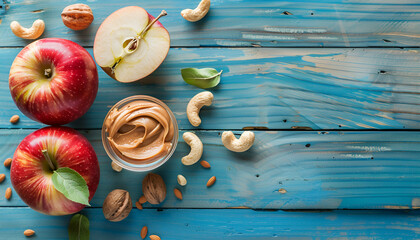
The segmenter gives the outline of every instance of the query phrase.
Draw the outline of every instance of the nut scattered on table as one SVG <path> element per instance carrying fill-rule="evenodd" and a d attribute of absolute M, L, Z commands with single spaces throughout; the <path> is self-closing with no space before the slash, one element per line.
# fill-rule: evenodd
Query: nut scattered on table
<path fill-rule="evenodd" d="M 234 135 L 232 131 L 224 131 L 222 135 L 222 142 L 225 147 L 231 151 L 236 152 L 242 152 L 246 151 L 251 148 L 253 144 L 255 139 L 255 135 L 253 132 L 249 131 L 244 131 L 241 135 L 239 139 L 237 139 Z"/>
<path fill-rule="evenodd" d="M 12 191 L 10 187 L 6 189 L 5 193 L 5 197 L 8 201 L 10 199 L 12 195 Z"/>
<path fill-rule="evenodd" d="M 207 187 L 211 187 L 215 182 L 216 181 L 216 177 L 214 176 L 213 176 L 208 180 L 207 185 Z"/>
<path fill-rule="evenodd" d="M 10 118 L 9 122 L 10 120 L 10 123 L 15 124 L 20 120 L 20 117 L 18 115 L 14 115 Z"/>
<path fill-rule="evenodd" d="M 43 20 L 39 19 L 35 20 L 30 28 L 25 28 L 20 25 L 18 21 L 12 21 L 10 25 L 10 27 L 13 33 L 17 36 L 21 38 L 28 39 L 36 39 L 41 36 L 44 31 L 45 27 L 45 24 Z"/>
<path fill-rule="evenodd" d="M 142 187 L 143 193 L 148 202 L 152 204 L 159 204 L 165 200 L 166 194 L 166 186 L 161 176 L 157 174 L 151 173 L 149 173 L 144 179 L 142 183 Z"/>
<path fill-rule="evenodd" d="M 149 236 L 151 240 L 161 240 L 161 238 L 157 235 L 151 235 Z"/>
<path fill-rule="evenodd" d="M 201 120 L 199 116 L 200 109 L 204 106 L 210 106 L 212 103 L 214 97 L 212 93 L 208 91 L 204 91 L 197 94 L 190 100 L 187 106 L 187 116 L 189 121 L 192 125 L 196 127 L 200 125 L 201 124 Z"/>
<path fill-rule="evenodd" d="M 210 8 L 210 0 L 202 0 L 199 4 L 195 9 L 185 9 L 181 11 L 181 16 L 182 14 L 183 18 L 187 20 L 187 21 L 194 22 L 201 20 L 208 12 Z"/>
<path fill-rule="evenodd" d="M 28 229 L 24 231 L 24 235 L 27 237 L 33 236 L 35 233 L 35 231 L 31 229 Z"/>
<path fill-rule="evenodd" d="M 62 20 L 64 24 L 64 25 L 73 30 L 82 30 L 87 28 L 91 24 L 94 19 L 94 17 L 91 9 L 88 5 L 84 4 L 74 4 L 68 6 L 64 8 L 61 14 Z"/>
<path fill-rule="evenodd" d="M 201 161 L 200 162 L 201 166 L 208 169 L 209 168 L 211 168 L 211 166 L 207 161 L 203 160 Z"/>
<path fill-rule="evenodd" d="M 140 202 L 136 202 L 135 205 L 137 209 L 142 210 L 143 210 L 142 204 Z"/>
<path fill-rule="evenodd" d="M 5 179 L 5 174 L 0 174 L 0 183 L 2 183 Z"/>
<path fill-rule="evenodd" d="M 184 132 L 183 137 L 184 141 L 189 145 L 191 149 L 189 154 L 181 159 L 181 162 L 185 165 L 192 165 L 199 161 L 202 155 L 203 151 L 203 145 L 200 139 L 194 133 L 190 132 Z"/>
<path fill-rule="evenodd" d="M 278 191 L 278 192 L 284 194 L 288 192 L 284 189 L 284 188 L 280 188 Z"/>
<path fill-rule="evenodd" d="M 182 193 L 179 189 L 175 188 L 174 189 L 174 193 L 176 197 L 180 200 L 184 199 L 183 198 Z"/>
<path fill-rule="evenodd" d="M 188 183 L 187 182 L 186 178 L 182 175 L 178 174 L 180 175 L 177 175 L 177 181 L 179 185 L 184 186 Z"/>
<path fill-rule="evenodd" d="M 147 235 L 148 230 L 147 226 L 143 226 L 143 229 L 142 227 L 140 235 L 142 239 L 145 239 Z"/>
<path fill-rule="evenodd" d="M 129 214 L 132 208 L 132 201 L 130 195 L 127 191 L 120 189 L 115 189 L 107 195 L 103 205 L 103 213 L 106 219 L 113 222 L 117 222 L 122 220 L 126 218 Z"/>
<path fill-rule="evenodd" d="M 140 204 L 143 204 L 147 202 L 147 200 L 145 196 L 143 195 L 138 199 L 140 200 L 138 200 Z"/>
<path fill-rule="evenodd" d="M 118 165 L 113 161 L 112 160 L 111 166 L 113 170 L 117 172 L 121 172 L 122 171 L 122 167 L 121 167 Z"/>
<path fill-rule="evenodd" d="M 10 166 L 12 162 L 12 158 L 7 158 L 4 162 L 4 166 L 6 167 L 10 167 Z"/>

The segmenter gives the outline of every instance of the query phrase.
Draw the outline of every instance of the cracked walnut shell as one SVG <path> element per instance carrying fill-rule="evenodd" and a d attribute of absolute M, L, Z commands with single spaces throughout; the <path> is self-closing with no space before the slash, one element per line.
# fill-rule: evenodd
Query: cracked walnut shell
<path fill-rule="evenodd" d="M 120 189 L 115 189 L 107 195 L 103 205 L 103 213 L 106 219 L 113 222 L 117 222 L 122 220 L 126 218 L 129 214 L 132 208 L 132 201 L 130 196 L 128 192 L 124 190 Z"/>
<path fill-rule="evenodd" d="M 149 173 L 144 179 L 142 183 L 142 187 L 143 193 L 148 202 L 152 204 L 159 204 L 165 200 L 166 194 L 166 186 L 161 176 L 157 174 L 151 173 Z"/>

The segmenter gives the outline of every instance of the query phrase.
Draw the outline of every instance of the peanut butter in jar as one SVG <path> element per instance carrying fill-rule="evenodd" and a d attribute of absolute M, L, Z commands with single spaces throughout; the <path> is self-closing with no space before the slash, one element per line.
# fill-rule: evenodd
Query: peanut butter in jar
<path fill-rule="evenodd" d="M 114 108 L 110 110 L 104 122 L 103 128 L 107 134 L 106 138 L 113 151 L 118 157 L 127 162 L 132 164 L 149 163 L 156 161 L 163 158 L 169 154 L 173 147 L 173 137 L 178 134 L 174 126 L 174 120 L 163 106 L 154 102 L 146 100 L 134 100 L 118 108 Z"/>

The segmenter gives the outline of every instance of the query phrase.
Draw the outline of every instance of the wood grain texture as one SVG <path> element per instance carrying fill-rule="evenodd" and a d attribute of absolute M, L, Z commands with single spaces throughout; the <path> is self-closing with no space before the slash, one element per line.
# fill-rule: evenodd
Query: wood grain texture
<path fill-rule="evenodd" d="M 154 96 L 167 103 L 176 116 L 180 129 L 193 129 L 186 117 L 186 107 L 189 99 L 202 90 L 186 84 L 182 79 L 179 69 L 189 67 L 212 67 L 223 71 L 221 82 L 218 87 L 211 89 L 215 97 L 213 105 L 202 109 L 200 113 L 203 121 L 199 129 L 241 129 L 245 127 L 254 126 L 272 129 L 289 129 L 297 126 L 318 129 L 420 129 L 420 64 L 420 54 L 417 50 L 409 49 L 258 49 L 247 48 L 229 49 L 183 49 L 170 49 L 168 57 L 157 71 L 147 78 L 137 83 L 124 84 L 111 79 L 99 68 L 100 85 L 98 95 L 94 104 L 87 114 L 69 126 L 81 129 L 99 129 L 110 107 L 123 98 L 134 95 L 143 94 Z M 22 115 L 11 99 L 7 81 L 10 66 L 20 49 L 0 49 L 0 128 L 37 128 L 41 125 L 25 117 L 16 125 L 9 124 L 9 118 L 15 114 Z"/>
<path fill-rule="evenodd" d="M 144 205 L 144 207 L 175 208 L 228 208 L 235 207 L 261 209 L 412 209 L 420 208 L 420 136 L 419 132 L 276 132 L 256 132 L 256 141 L 250 151 L 242 153 L 232 153 L 221 144 L 220 131 L 198 131 L 196 133 L 204 143 L 204 153 L 202 158 L 211 164 L 211 169 L 205 169 L 198 164 L 191 166 L 182 165 L 180 159 L 189 152 L 189 148 L 181 139 L 173 157 L 155 172 L 162 174 L 167 186 L 167 199 L 159 206 Z M 99 187 L 90 205 L 100 207 L 108 193 L 115 188 L 127 189 L 133 198 L 133 204 L 141 195 L 141 183 L 146 173 L 129 172 L 125 170 L 121 173 L 114 172 L 111 168 L 111 163 L 102 146 L 99 130 L 83 132 L 93 145 L 99 159 L 101 168 L 101 178 Z M 10 157 L 18 144 L 31 130 L 4 130 L 0 131 L 0 160 Z M 0 196 L 0 206 L 26 206 L 13 191 L 13 197 L 9 202 Z M 6 173 L 6 181 L 0 185 L 0 193 L 10 186 L 9 170 L 1 166 L 0 173 Z M 179 187 L 175 178 L 179 174 L 184 175 L 188 181 L 187 187 Z M 173 193 L 174 187 L 178 187 L 183 192 L 183 201 L 176 199 Z M 210 188 L 206 187 L 207 180 L 212 176 L 218 177 L 216 183 Z"/>
<path fill-rule="evenodd" d="M 327 47 L 410 46 L 419 46 L 420 35 L 418 22 L 420 18 L 420 6 L 416 0 L 396 0 L 380 1 L 354 0 L 350 1 L 342 0 L 311 0 L 289 1 L 266 0 L 262 1 L 248 0 L 216 0 L 212 1 L 211 9 L 207 17 L 198 23 L 191 23 L 183 19 L 180 13 L 183 8 L 195 8 L 198 1 L 192 0 L 177 0 L 143 1 L 132 0 L 118 1 L 107 0 L 82 2 L 87 3 L 92 8 L 95 18 L 91 26 L 86 30 L 75 32 L 65 27 L 61 20 L 60 14 L 65 6 L 81 2 L 76 0 L 66 1 L 31 1 L 17 0 L 10 4 L 10 9 L 6 11 L 0 10 L 0 46 L 24 46 L 29 42 L 14 36 L 9 27 L 10 21 L 17 20 L 24 26 L 30 26 L 35 19 L 40 18 L 46 22 L 46 31 L 42 37 L 59 37 L 74 40 L 85 46 L 92 46 L 95 34 L 102 21 L 110 14 L 121 7 L 133 5 L 140 5 L 156 17 L 163 8 L 168 12 L 168 16 L 162 19 L 162 23 L 171 34 L 171 46 L 257 46 L 282 47 L 290 46 Z"/>
<path fill-rule="evenodd" d="M 252 240 L 263 239 L 339 239 L 343 240 L 352 239 L 420 239 L 420 218 L 419 211 L 404 212 L 400 211 L 345 211 L 323 212 L 282 212 L 256 211 L 243 209 L 217 210 L 202 209 L 198 210 L 175 209 L 159 211 L 153 210 L 141 210 L 133 209 L 129 216 L 121 222 L 113 223 L 104 219 L 101 209 L 86 209 L 81 212 L 88 217 L 90 222 L 90 233 L 91 239 L 111 240 L 116 239 L 140 239 L 140 231 L 143 226 L 148 226 L 149 234 L 157 234 L 164 240 L 177 239 L 245 239 Z M 7 217 L 0 218 L 0 229 L 2 239 L 27 239 L 23 234 L 24 230 L 28 228 L 35 230 L 36 234 L 32 239 L 68 239 L 67 228 L 71 216 L 55 217 L 43 215 L 27 208 L 0 208 L 0 214 Z"/>

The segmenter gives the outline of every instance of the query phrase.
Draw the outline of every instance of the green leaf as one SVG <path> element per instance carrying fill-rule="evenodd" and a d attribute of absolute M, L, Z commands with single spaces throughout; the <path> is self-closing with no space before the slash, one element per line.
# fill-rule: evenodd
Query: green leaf
<path fill-rule="evenodd" d="M 89 221 L 87 217 L 81 214 L 75 214 L 71 219 L 68 228 L 69 240 L 89 240 L 89 234 L 90 236 L 89 229 Z"/>
<path fill-rule="evenodd" d="M 191 85 L 193 85 L 203 89 L 210 88 L 214 87 L 218 85 L 220 81 L 220 76 L 222 72 L 222 71 L 218 72 L 216 69 L 210 68 L 204 68 L 200 69 L 194 68 L 183 68 L 185 69 L 181 69 L 182 79 L 183 77 L 184 81 Z"/>
<path fill-rule="evenodd" d="M 72 201 L 86 205 L 90 206 L 89 203 L 89 192 L 87 184 L 83 177 L 73 169 L 66 167 L 57 169 L 52 176 L 52 181 L 56 189 L 60 192 L 67 198 Z"/>

